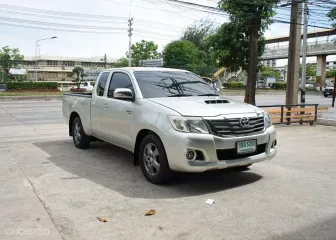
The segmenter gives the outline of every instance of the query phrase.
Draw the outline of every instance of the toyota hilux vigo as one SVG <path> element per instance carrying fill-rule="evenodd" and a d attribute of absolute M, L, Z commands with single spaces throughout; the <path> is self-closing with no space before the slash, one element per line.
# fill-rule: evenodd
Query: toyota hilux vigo
<path fill-rule="evenodd" d="M 218 92 L 197 75 L 189 71 L 163 68 L 121 68 L 117 69 L 104 70 L 98 77 L 92 93 L 83 94 L 77 93 L 64 95 L 62 107 L 65 120 L 69 126 L 69 133 L 76 147 L 82 149 L 89 148 L 90 142 L 99 140 L 107 142 L 131 151 L 134 155 L 134 163 L 141 166 L 142 171 L 147 180 L 158 185 L 170 179 L 175 171 L 190 172 L 200 172 L 228 168 L 247 169 L 251 164 L 272 159 L 276 154 L 276 131 L 271 122 L 270 116 L 264 110 L 254 106 L 222 97 Z"/>

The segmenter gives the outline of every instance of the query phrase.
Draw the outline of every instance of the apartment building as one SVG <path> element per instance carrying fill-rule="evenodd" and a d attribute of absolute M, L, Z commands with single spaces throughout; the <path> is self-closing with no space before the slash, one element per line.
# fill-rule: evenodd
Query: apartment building
<path fill-rule="evenodd" d="M 105 68 L 112 68 L 115 61 L 115 59 L 106 59 L 106 63 L 104 60 L 104 57 L 80 58 L 63 57 L 53 56 L 39 56 L 36 62 L 36 57 L 27 57 L 22 61 L 20 61 L 23 69 L 24 67 L 27 71 L 28 79 L 40 81 L 72 82 L 72 78 L 68 77 L 68 75 L 73 69 L 73 68 L 78 66 L 83 68 L 87 76 L 84 79 L 88 81 L 94 81 L 101 71 Z"/>

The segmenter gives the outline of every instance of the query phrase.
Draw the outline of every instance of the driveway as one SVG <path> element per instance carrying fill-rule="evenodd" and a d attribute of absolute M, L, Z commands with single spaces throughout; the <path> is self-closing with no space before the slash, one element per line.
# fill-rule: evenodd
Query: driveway
<path fill-rule="evenodd" d="M 229 170 L 196 174 L 178 174 L 170 184 L 163 186 L 156 186 L 146 181 L 142 175 L 140 168 L 132 166 L 132 154 L 105 143 L 95 143 L 87 150 L 76 149 L 67 134 L 67 126 L 62 123 L 44 124 L 40 125 L 21 122 L 21 124 L 0 126 L 0 213 L 0 239 L 44 239 L 84 240 L 89 239 L 182 239 L 254 239 L 258 240 L 267 239 L 336 239 L 336 128 L 321 126 L 306 126 L 278 127 L 278 155 L 274 160 L 253 165 L 249 171 L 239 172 Z M 156 214 L 152 216 L 143 216 L 149 209 L 156 209 Z M 211 205 L 204 203 L 208 199 L 214 199 L 215 203 Z M 100 222 L 97 217 L 107 218 L 108 222 Z"/>

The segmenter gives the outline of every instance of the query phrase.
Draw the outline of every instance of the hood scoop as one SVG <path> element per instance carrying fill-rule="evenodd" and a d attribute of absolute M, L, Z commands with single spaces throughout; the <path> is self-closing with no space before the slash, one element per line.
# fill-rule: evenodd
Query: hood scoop
<path fill-rule="evenodd" d="M 220 99 L 222 100 L 206 100 L 205 103 L 208 104 L 221 104 L 232 103 L 228 100 Z"/>

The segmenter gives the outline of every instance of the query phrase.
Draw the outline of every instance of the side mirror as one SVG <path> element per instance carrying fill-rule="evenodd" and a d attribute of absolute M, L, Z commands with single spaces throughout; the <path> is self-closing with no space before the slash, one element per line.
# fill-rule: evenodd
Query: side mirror
<path fill-rule="evenodd" d="M 127 88 L 119 88 L 115 89 L 115 90 L 113 94 L 113 96 L 115 99 L 126 100 L 133 100 L 134 98 L 133 94 L 131 90 Z"/>

